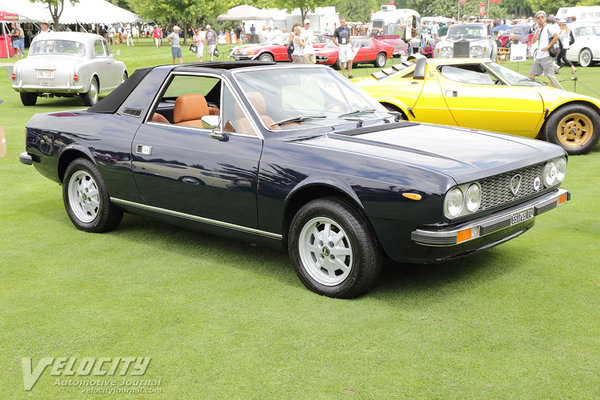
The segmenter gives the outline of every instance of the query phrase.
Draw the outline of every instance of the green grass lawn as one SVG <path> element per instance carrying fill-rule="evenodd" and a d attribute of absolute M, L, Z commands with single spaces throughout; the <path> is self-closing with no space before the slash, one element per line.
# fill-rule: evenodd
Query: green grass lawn
<path fill-rule="evenodd" d="M 298 280 L 285 253 L 218 238 L 128 215 L 117 230 L 108 234 L 86 234 L 73 228 L 63 207 L 60 187 L 17 160 L 24 147 L 23 133 L 26 122 L 34 113 L 81 108 L 80 99 L 41 99 L 36 107 L 24 107 L 0 70 L 0 126 L 5 126 L 9 153 L 0 163 L 0 399 L 80 399 L 84 398 L 161 399 L 595 399 L 600 398 L 600 220 L 598 205 L 600 194 L 600 147 L 588 155 L 570 157 L 565 187 L 573 192 L 572 202 L 538 218 L 533 230 L 511 242 L 458 261 L 429 266 L 387 264 L 379 284 L 368 294 L 351 302 L 321 297 L 305 289 Z M 161 379 L 158 394 L 89 395 L 77 387 L 61 387 L 48 368 L 31 391 L 24 391 L 21 357 L 32 357 L 34 366 L 41 357 L 152 357 L 145 379 Z M 171 63 L 169 47 L 156 49 L 145 39 L 134 47 L 116 46 L 131 73 L 142 66 Z M 579 80 L 600 93 L 599 67 L 577 69 Z M 526 74 L 531 62 L 510 66 Z M 184 62 L 196 61 L 193 54 L 184 49 Z M 376 69 L 357 67 L 355 77 Z M 577 92 L 592 93 L 579 84 Z M 221 46 L 222 60 L 228 52 Z"/>

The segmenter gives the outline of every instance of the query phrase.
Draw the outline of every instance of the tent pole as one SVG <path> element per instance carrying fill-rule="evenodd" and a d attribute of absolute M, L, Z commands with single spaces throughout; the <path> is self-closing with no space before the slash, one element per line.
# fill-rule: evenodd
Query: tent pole
<path fill-rule="evenodd" d="M 11 58 L 9 49 L 8 44 L 8 38 L 6 35 L 5 27 L 5 23 L 3 20 L 2 25 L 2 32 L 5 39 L 5 43 L 7 55 L 8 60 L 9 59 Z"/>

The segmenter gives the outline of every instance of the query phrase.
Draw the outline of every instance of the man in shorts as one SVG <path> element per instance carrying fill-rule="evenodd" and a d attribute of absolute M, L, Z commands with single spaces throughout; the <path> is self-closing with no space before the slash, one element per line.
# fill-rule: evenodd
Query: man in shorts
<path fill-rule="evenodd" d="M 343 17 L 340 21 L 340 26 L 335 31 L 332 40 L 334 44 L 338 47 L 338 58 L 343 75 L 346 75 L 346 64 L 348 64 L 348 78 L 353 78 L 352 74 L 353 54 L 352 44 L 350 36 L 350 29 L 346 25 L 346 21 Z"/>
<path fill-rule="evenodd" d="M 180 63 L 182 63 L 182 54 L 180 44 L 180 39 L 179 35 L 180 29 L 178 26 L 174 26 L 173 31 L 167 38 L 171 44 L 172 58 L 172 63 L 175 64 L 178 57 Z"/>
<path fill-rule="evenodd" d="M 532 45 L 538 42 L 538 49 L 528 77 L 533 80 L 536 76 L 545 75 L 549 77 L 551 84 L 557 88 L 554 77 L 555 73 L 554 64 L 554 58 L 550 56 L 548 51 L 559 39 L 559 32 L 556 24 L 549 24 L 546 20 L 546 13 L 543 11 L 539 11 L 535 14 L 535 18 L 538 24 L 536 31 L 531 41 Z"/>
<path fill-rule="evenodd" d="M 206 35 L 205 35 L 207 46 L 208 52 L 211 58 L 211 61 L 214 61 L 214 54 L 217 43 L 217 35 L 216 31 L 213 30 L 210 25 L 206 25 Z"/>

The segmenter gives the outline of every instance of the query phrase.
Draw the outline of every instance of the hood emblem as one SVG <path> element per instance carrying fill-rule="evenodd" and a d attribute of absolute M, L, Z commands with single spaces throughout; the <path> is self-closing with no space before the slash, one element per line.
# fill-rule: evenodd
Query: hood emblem
<path fill-rule="evenodd" d="M 520 188 L 521 183 L 521 179 L 522 179 L 520 174 L 514 175 L 511 179 L 509 184 L 510 190 L 515 197 L 518 193 Z"/>

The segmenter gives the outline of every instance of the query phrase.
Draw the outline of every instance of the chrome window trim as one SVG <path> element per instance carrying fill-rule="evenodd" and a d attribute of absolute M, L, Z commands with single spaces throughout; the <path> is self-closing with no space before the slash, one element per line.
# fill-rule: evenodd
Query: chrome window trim
<path fill-rule="evenodd" d="M 280 240 L 282 240 L 282 235 L 276 233 L 264 231 L 257 229 L 226 222 L 203 217 L 167 209 L 134 202 L 117 198 L 110 197 L 110 201 L 115 203 L 138 208 L 158 213 L 177 217 L 208 224 L 254 234 Z"/>
<path fill-rule="evenodd" d="M 153 122 L 151 120 L 151 116 L 156 109 L 158 101 L 164 93 L 165 87 L 172 81 L 172 77 L 180 75 L 188 76 L 207 77 L 219 79 L 227 85 L 240 105 L 241 109 L 245 116 L 251 124 L 257 135 L 252 135 L 233 132 L 223 132 L 222 126 L 218 132 L 227 134 L 229 136 L 235 136 L 250 137 L 262 140 L 264 140 L 264 137 L 252 118 L 249 117 L 249 113 L 237 92 L 233 88 L 231 84 L 226 77 L 220 74 L 201 72 L 183 72 L 171 71 L 167 78 L 165 79 L 150 106 L 149 110 L 142 124 L 150 124 L 163 127 L 166 126 L 175 127 L 194 130 L 194 131 L 211 132 L 210 130 L 201 128 L 180 126 L 175 124 L 169 124 L 169 125 Z M 223 90 L 221 90 L 220 97 L 221 105 L 223 100 Z"/>

